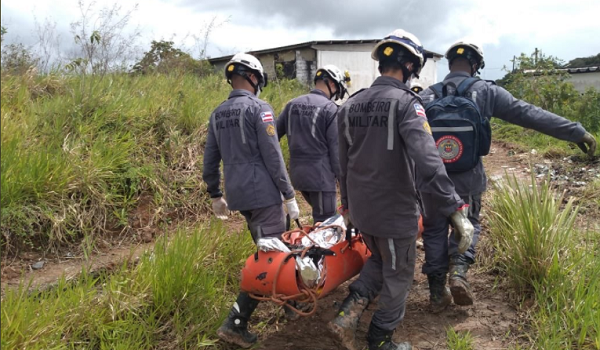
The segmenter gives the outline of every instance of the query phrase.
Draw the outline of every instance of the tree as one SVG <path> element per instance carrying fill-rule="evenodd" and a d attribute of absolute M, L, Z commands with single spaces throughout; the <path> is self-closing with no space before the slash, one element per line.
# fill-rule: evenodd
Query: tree
<path fill-rule="evenodd" d="M 600 52 L 598 55 L 581 58 L 576 58 L 568 62 L 565 66 L 565 67 L 572 68 L 577 68 L 591 66 L 600 66 Z"/>
<path fill-rule="evenodd" d="M 217 21 L 217 16 L 213 16 L 210 21 L 204 23 L 198 35 L 192 33 L 192 37 L 195 42 L 195 47 L 198 51 L 198 59 L 207 59 L 207 50 L 210 36 L 212 32 L 230 21 L 230 17 L 226 18 L 227 19 L 221 21 Z"/>
<path fill-rule="evenodd" d="M 569 73 L 558 68 L 562 66 L 562 61 L 556 57 L 544 55 L 537 51 L 538 54 L 528 55 L 522 54 L 515 59 L 515 70 L 509 72 L 501 79 L 496 82 L 505 88 L 517 98 L 523 100 L 571 120 L 578 121 L 590 132 L 600 132 L 600 92 L 592 88 L 581 95 L 572 84 L 566 81 Z"/>
<path fill-rule="evenodd" d="M 105 7 L 99 10 L 95 10 L 96 2 L 92 1 L 87 6 L 83 0 L 79 0 L 78 4 L 81 15 L 80 21 L 71 23 L 71 31 L 75 40 L 76 48 L 71 57 L 71 62 L 79 61 L 85 63 L 81 67 L 82 71 L 103 74 L 113 70 L 123 69 L 132 61 L 135 54 L 135 43 L 140 34 L 138 27 L 128 32 L 126 30 L 133 13 L 137 8 L 137 4 L 121 16 L 122 7 L 116 3 L 109 7 Z"/>
<path fill-rule="evenodd" d="M 144 74 L 153 73 L 159 73 L 164 74 L 176 72 L 183 73 L 190 73 L 198 75 L 204 75 L 211 71 L 210 66 L 206 60 L 195 60 L 187 53 L 179 49 L 174 47 L 174 41 L 160 41 L 152 41 L 150 51 L 144 53 L 144 57 L 132 67 L 133 72 Z"/>
<path fill-rule="evenodd" d="M 51 21 L 47 18 L 42 22 L 39 22 L 34 15 L 35 25 L 35 32 L 38 42 L 34 47 L 39 59 L 38 66 L 41 72 L 47 73 L 53 69 L 60 67 L 63 62 L 62 53 L 60 47 L 60 36 L 56 29 L 58 23 Z"/>
<path fill-rule="evenodd" d="M 20 43 L 14 44 L 3 45 L 1 51 L 1 63 L 2 73 L 10 74 L 21 75 L 27 72 L 32 72 L 38 63 L 38 59 L 32 54 L 31 50 Z M 2 44 L 4 44 L 4 37 L 8 32 L 7 28 L 1 25 L 0 31 Z"/>

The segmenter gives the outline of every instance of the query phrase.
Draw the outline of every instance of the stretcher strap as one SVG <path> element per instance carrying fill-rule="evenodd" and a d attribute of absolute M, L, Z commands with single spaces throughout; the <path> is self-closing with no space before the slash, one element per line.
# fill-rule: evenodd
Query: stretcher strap
<path fill-rule="evenodd" d="M 277 281 L 283 266 L 285 265 L 291 256 L 300 254 L 300 258 L 304 258 L 305 254 L 313 247 L 318 247 L 317 243 L 309 236 L 307 232 L 301 229 L 294 229 L 283 233 L 281 238 L 288 239 L 292 233 L 298 232 L 308 238 L 314 245 L 307 247 L 302 250 L 290 251 L 281 262 L 276 271 L 274 278 L 271 296 L 267 297 L 249 293 L 250 297 L 257 300 L 264 301 L 271 301 L 277 304 L 288 308 L 301 316 L 311 316 L 317 311 L 317 305 L 318 293 L 317 295 L 318 285 L 313 288 L 300 287 L 300 293 L 292 295 L 277 294 Z M 289 300 L 312 305 L 311 309 L 307 312 L 297 309 L 288 302 Z M 331 225 L 330 226 L 320 227 L 318 229 L 338 228 L 343 229 L 340 225 Z M 349 247 L 351 247 L 351 241 L 346 240 L 346 246 L 341 249 L 341 254 Z"/>

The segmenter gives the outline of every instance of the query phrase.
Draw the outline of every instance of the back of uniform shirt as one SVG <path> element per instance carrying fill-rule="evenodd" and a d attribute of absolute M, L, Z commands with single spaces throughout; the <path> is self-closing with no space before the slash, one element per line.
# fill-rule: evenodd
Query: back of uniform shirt
<path fill-rule="evenodd" d="M 302 191 L 336 191 L 335 181 L 339 174 L 338 146 L 337 123 L 336 119 L 337 105 L 330 100 L 319 90 L 313 90 L 312 92 L 294 99 L 287 104 L 278 119 L 277 124 L 279 138 L 287 136 L 290 155 L 290 176 L 295 189 Z"/>
<path fill-rule="evenodd" d="M 347 195 L 353 223 L 364 232 L 378 236 L 393 236 L 398 234 L 398 227 L 409 227 L 416 224 L 417 207 L 416 195 L 413 182 L 413 165 L 405 150 L 404 142 L 398 135 L 398 119 L 403 118 L 401 110 L 406 106 L 400 104 L 409 96 L 398 90 L 375 86 L 348 100 L 340 111 L 338 117 L 344 125 L 340 131 L 340 145 L 349 143 L 347 148 L 346 179 Z M 345 163 L 341 155 L 340 162 Z"/>
<path fill-rule="evenodd" d="M 281 203 L 281 194 L 286 198 L 291 198 L 295 195 L 288 178 L 277 137 L 275 125 L 275 117 L 270 106 L 249 93 L 241 90 L 234 90 L 230 95 L 229 99 L 220 105 L 211 116 L 209 124 L 209 131 L 204 157 L 204 172 L 203 177 L 208 185 L 208 189 L 211 195 L 217 194 L 220 180 L 219 165 L 222 159 L 225 176 L 225 191 L 230 210 L 248 210 L 266 207 Z"/>

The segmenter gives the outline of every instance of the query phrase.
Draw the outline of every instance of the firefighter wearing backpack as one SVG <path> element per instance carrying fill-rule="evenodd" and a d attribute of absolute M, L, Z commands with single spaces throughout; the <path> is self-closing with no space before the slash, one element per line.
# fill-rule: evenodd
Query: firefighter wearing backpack
<path fill-rule="evenodd" d="M 472 244 L 466 253 L 460 254 L 457 250 L 457 243 L 453 231 L 448 239 L 449 221 L 438 209 L 439 203 L 429 192 L 427 186 L 420 186 L 425 209 L 423 238 L 425 250 L 425 262 L 421 271 L 428 276 L 431 311 L 435 313 L 443 311 L 452 301 L 458 305 L 472 305 L 474 297 L 466 277 L 469 266 L 475 262 L 475 249 L 480 231 L 479 215 L 481 206 L 481 195 L 486 189 L 486 177 L 481 157 L 489 153 L 491 138 L 489 120 L 493 116 L 517 125 L 535 130 L 559 139 L 577 143 L 582 150 L 592 156 L 596 148 L 596 140 L 581 125 L 513 97 L 509 92 L 493 83 L 475 78 L 475 74 L 485 66 L 482 47 L 466 41 L 458 41 L 446 51 L 450 72 L 441 83 L 435 84 L 421 93 L 429 121 L 439 153 L 459 195 L 469 204 L 469 219 L 475 228 Z M 446 286 L 446 278 L 449 271 L 450 292 Z"/>
<path fill-rule="evenodd" d="M 327 65 L 317 70 L 314 78 L 315 88 L 309 93 L 293 99 L 287 104 L 277 120 L 277 131 L 280 139 L 287 134 L 290 157 L 290 178 L 295 189 L 301 191 L 302 195 L 311 206 L 314 223 L 324 221 L 335 214 L 336 208 L 336 179 L 339 179 L 339 165 L 337 119 L 336 115 L 338 107 L 333 101 L 343 99 L 347 92 L 347 85 L 351 79 L 348 73 L 344 74 L 339 68 L 333 65 Z"/>
<path fill-rule="evenodd" d="M 339 343 L 346 349 L 363 349 L 356 343 L 355 332 L 361 315 L 369 303 L 379 295 L 378 306 L 372 317 L 367 336 L 369 350 L 390 350 L 411 349 L 410 343 L 392 343 L 392 335 L 404 316 L 406 299 L 414 277 L 416 236 L 418 232 L 419 209 L 414 178 L 419 178 L 431 188 L 432 195 L 440 204 L 439 208 L 443 215 L 450 218 L 461 235 L 461 249 L 466 250 L 470 245 L 473 227 L 466 217 L 467 208 L 455 191 L 435 147 L 420 98 L 405 85 L 414 76 L 418 76 L 425 62 L 424 51 L 417 37 L 399 28 L 377 43 L 372 52 L 372 58 L 379 63 L 380 75 L 369 88 L 354 94 L 338 110 L 338 126 L 341 175 L 340 182 L 342 213 L 361 233 L 372 254 L 363 267 L 358 278 L 349 286 L 349 293 L 340 307 L 337 317 L 329 323 L 329 328 Z"/>

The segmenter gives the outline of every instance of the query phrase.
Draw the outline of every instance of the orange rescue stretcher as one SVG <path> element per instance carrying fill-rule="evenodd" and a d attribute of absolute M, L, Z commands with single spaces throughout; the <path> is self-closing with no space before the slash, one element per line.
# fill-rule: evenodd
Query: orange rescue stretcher
<path fill-rule="evenodd" d="M 289 252 L 277 251 L 266 251 L 258 250 L 248 258 L 241 272 L 241 289 L 255 299 L 274 302 L 282 306 L 286 305 L 290 309 L 303 316 L 312 315 L 316 310 L 317 300 L 324 297 L 340 285 L 359 273 L 369 256 L 370 252 L 361 235 L 337 225 L 323 226 L 304 226 L 300 229 L 291 230 L 282 234 L 282 241 L 292 247 L 303 237 L 316 230 L 322 230 L 334 227 L 346 232 L 345 238 L 328 249 L 323 249 L 316 244 L 300 249 L 293 249 Z M 320 283 L 310 288 L 304 283 L 296 266 L 296 259 L 317 255 L 323 257 Z M 294 307 L 295 303 L 290 303 L 290 300 L 308 305 L 301 310 Z M 422 222 L 419 218 L 419 234 L 422 230 Z"/>

